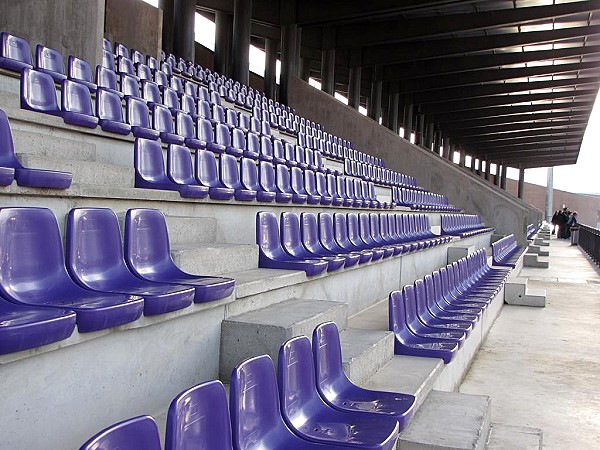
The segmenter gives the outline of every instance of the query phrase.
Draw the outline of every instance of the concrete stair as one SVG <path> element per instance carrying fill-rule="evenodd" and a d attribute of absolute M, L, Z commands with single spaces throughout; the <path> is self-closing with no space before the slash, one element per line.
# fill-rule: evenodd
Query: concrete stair
<path fill-rule="evenodd" d="M 523 254 L 523 267 L 544 268 L 549 268 L 549 259 L 546 257 L 542 257 L 536 254 L 528 253 Z"/>
<path fill-rule="evenodd" d="M 340 332 L 340 339 L 342 350 L 342 354 L 344 371 L 353 382 L 357 384 L 361 384 L 374 375 L 379 369 L 388 364 L 394 355 L 393 353 L 394 337 L 392 332 L 380 331 L 369 331 L 350 328 Z"/>
<path fill-rule="evenodd" d="M 531 450 L 541 450 L 543 447 L 543 433 L 541 429 L 528 427 L 505 425 L 504 424 L 492 423 L 488 442 L 487 446 L 487 450 L 504 450 L 508 449 Z"/>
<path fill-rule="evenodd" d="M 217 239 L 217 222 L 215 218 L 166 215 L 167 226 L 169 234 L 169 240 L 172 245 L 182 245 L 197 244 L 214 243 Z"/>
<path fill-rule="evenodd" d="M 534 245 L 543 246 L 544 246 L 548 247 L 550 244 L 549 240 L 541 238 L 542 237 L 536 237 L 538 238 L 534 239 Z"/>
<path fill-rule="evenodd" d="M 513 305 L 545 307 L 546 297 L 546 290 L 534 290 L 527 287 L 527 279 L 523 278 L 510 278 L 505 285 L 505 294 L 504 299 L 505 303 Z"/>
<path fill-rule="evenodd" d="M 220 378 L 224 380 L 229 380 L 232 369 L 242 361 L 248 358 L 264 354 L 268 354 L 276 364 L 279 348 L 284 342 L 293 337 L 302 335 L 311 336 L 315 327 L 321 323 L 328 321 L 336 322 L 340 330 L 346 329 L 347 319 L 347 304 L 323 300 L 301 299 L 293 298 L 270 306 L 227 318 L 222 323 L 221 335 Z"/>
<path fill-rule="evenodd" d="M 258 246 L 249 244 L 205 243 L 202 244 L 180 244 L 171 246 L 171 254 L 176 265 L 186 272 L 205 275 L 220 275 L 231 272 L 234 268 L 237 271 L 242 271 L 258 268 Z"/>
<path fill-rule="evenodd" d="M 540 256 L 549 256 L 549 250 L 544 250 L 539 247 L 541 246 L 530 244 L 528 248 L 527 253 L 536 254 Z"/>

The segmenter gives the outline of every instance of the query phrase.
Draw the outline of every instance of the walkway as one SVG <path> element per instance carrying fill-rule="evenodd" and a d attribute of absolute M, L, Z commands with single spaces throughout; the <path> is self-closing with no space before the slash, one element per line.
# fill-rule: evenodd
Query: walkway
<path fill-rule="evenodd" d="M 543 428 L 545 449 L 600 449 L 600 271 L 578 247 L 553 239 L 550 245 L 550 269 L 523 269 L 521 276 L 530 278 L 529 287 L 547 290 L 546 308 L 536 308 L 505 305 L 460 388 L 460 392 L 489 395 L 492 399 L 492 420 L 498 423 Z"/>

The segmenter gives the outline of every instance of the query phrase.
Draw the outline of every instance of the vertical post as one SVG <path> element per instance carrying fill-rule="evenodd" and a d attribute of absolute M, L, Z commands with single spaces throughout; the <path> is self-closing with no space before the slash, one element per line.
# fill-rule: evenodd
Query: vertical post
<path fill-rule="evenodd" d="M 518 189 L 518 198 L 522 200 L 524 199 L 525 178 L 525 170 L 524 168 L 520 168 L 519 172 Z"/>
<path fill-rule="evenodd" d="M 382 81 L 381 110 L 382 125 L 387 128 L 389 123 L 389 83 L 383 83 Z"/>
<path fill-rule="evenodd" d="M 405 138 L 410 141 L 410 136 L 414 129 L 414 106 L 410 100 L 408 103 L 405 103 L 404 112 Z"/>
<path fill-rule="evenodd" d="M 310 69 L 311 60 L 307 58 L 303 57 L 300 57 L 300 64 L 299 75 L 302 80 L 306 82 L 308 82 L 311 74 Z"/>
<path fill-rule="evenodd" d="M 439 155 L 439 148 L 434 148 L 432 149 L 434 141 L 434 123 L 430 122 L 426 124 L 426 133 L 425 146 L 429 149 L 433 151 L 435 153 Z"/>
<path fill-rule="evenodd" d="M 461 167 L 465 167 L 466 163 L 465 159 L 466 155 L 464 150 L 460 150 L 459 155 L 459 166 Z"/>
<path fill-rule="evenodd" d="M 449 160 L 452 161 L 453 151 L 450 142 L 449 138 L 443 138 L 441 141 L 443 149 L 443 157 Z M 437 132 L 441 138 L 441 131 Z"/>
<path fill-rule="evenodd" d="M 274 99 L 276 92 L 276 67 L 278 48 L 278 43 L 276 40 L 267 38 L 265 41 L 265 65 L 264 88 L 265 95 L 269 98 Z"/>
<path fill-rule="evenodd" d="M 375 66 L 372 68 L 371 85 L 371 89 L 370 96 L 368 104 L 368 116 L 372 119 L 378 122 L 380 117 L 381 111 L 381 105 L 382 83 L 380 79 L 380 75 L 381 69 L 379 66 Z"/>
<path fill-rule="evenodd" d="M 501 179 L 501 183 L 500 185 L 501 189 L 506 190 L 507 178 L 507 172 L 508 166 L 505 164 L 502 165 Z"/>
<path fill-rule="evenodd" d="M 214 70 L 219 73 L 228 77 L 230 76 L 231 72 L 230 68 L 231 50 L 231 41 L 233 33 L 233 15 L 218 10 L 215 15 L 215 41 L 214 64 Z"/>
<path fill-rule="evenodd" d="M 321 70 L 321 89 L 330 95 L 334 95 L 335 89 L 335 30 L 332 28 L 324 28 L 322 33 Z"/>
<path fill-rule="evenodd" d="M 496 167 L 497 165 L 496 171 L 496 175 L 494 180 L 494 184 L 499 187 L 501 183 L 500 184 L 502 166 L 501 165 L 499 162 L 496 162 Z"/>
<path fill-rule="evenodd" d="M 398 135 L 399 127 L 399 109 L 400 101 L 399 86 L 399 82 L 391 82 L 389 90 L 389 119 L 388 128 Z"/>
<path fill-rule="evenodd" d="M 473 156 L 471 156 L 469 169 L 470 169 L 471 172 L 475 172 L 475 157 Z"/>
<path fill-rule="evenodd" d="M 233 28 L 232 51 L 232 78 L 245 85 L 249 85 L 249 53 L 252 11 L 252 0 L 234 0 Z"/>
<path fill-rule="evenodd" d="M 195 0 L 174 0 L 173 41 L 173 51 L 176 56 L 183 58 L 189 61 L 195 61 L 195 10 L 196 4 Z"/>
<path fill-rule="evenodd" d="M 349 106 L 357 110 L 358 110 L 360 105 L 362 74 L 362 49 L 353 49 L 350 53 L 349 83 L 348 94 Z"/>
<path fill-rule="evenodd" d="M 490 180 L 491 170 L 491 162 L 488 160 L 486 160 L 485 178 L 485 180 Z"/>
<path fill-rule="evenodd" d="M 296 24 L 289 24 L 281 26 L 281 66 L 279 94 L 279 101 L 285 104 L 288 104 L 288 91 L 289 77 L 295 75 L 296 60 L 295 62 L 296 50 Z"/>
<path fill-rule="evenodd" d="M 417 130 L 416 143 L 422 147 L 425 147 L 425 115 L 421 113 L 417 113 Z"/>
<path fill-rule="evenodd" d="M 169 53 L 173 53 L 174 12 L 174 0 L 159 0 L 158 7 L 163 10 L 163 17 L 162 40 L 162 47 L 165 52 Z"/>
<path fill-rule="evenodd" d="M 546 201 L 546 212 L 545 210 L 546 216 L 546 221 L 550 223 L 553 213 L 553 167 L 549 167 L 547 171 L 547 178 Z"/>

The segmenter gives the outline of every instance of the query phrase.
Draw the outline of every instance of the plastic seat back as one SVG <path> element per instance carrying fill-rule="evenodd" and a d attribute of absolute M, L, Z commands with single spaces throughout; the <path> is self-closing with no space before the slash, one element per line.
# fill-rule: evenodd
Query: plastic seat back
<path fill-rule="evenodd" d="M 153 418 L 149 416 L 142 416 L 124 421 L 111 426 L 103 430 L 86 442 L 79 450 L 138 450 L 142 449 L 147 450 L 161 450 L 161 446 L 159 433 L 157 425 Z"/>
<path fill-rule="evenodd" d="M 290 174 L 289 170 L 286 166 L 282 164 L 278 164 L 276 167 L 276 184 L 277 188 L 280 192 L 287 193 L 293 193 L 291 187 Z"/>
<path fill-rule="evenodd" d="M 342 362 L 342 354 L 338 328 L 334 322 L 326 322 L 319 325 L 314 329 L 312 337 L 312 350 L 316 376 L 316 386 L 321 396 L 330 400 L 334 399 L 346 388 L 351 384 L 344 372 Z"/>
<path fill-rule="evenodd" d="M 60 81 L 66 78 L 62 54 L 57 50 L 43 46 L 38 44 L 36 47 L 36 67 L 40 70 L 49 73 L 56 81 Z"/>
<path fill-rule="evenodd" d="M 145 102 L 140 99 L 132 98 L 128 98 L 126 104 L 126 117 L 127 123 L 133 127 L 139 127 L 148 129 L 152 129 L 150 122 L 149 114 L 149 110 Z"/>
<path fill-rule="evenodd" d="M 99 89 L 96 98 L 96 114 L 99 119 L 122 123 L 125 123 L 121 99 L 117 94 L 103 89 Z"/>
<path fill-rule="evenodd" d="M 14 148 L 14 144 L 11 130 L 7 114 L 0 108 L 0 167 L 7 167 L 17 169 L 23 168 L 16 156 Z"/>
<path fill-rule="evenodd" d="M 117 80 L 115 72 L 111 70 L 101 66 L 96 66 L 96 80 L 97 86 L 116 91 L 118 90 L 117 84 Z"/>
<path fill-rule="evenodd" d="M 57 99 L 54 81 L 50 75 L 27 68 L 22 71 L 20 90 L 21 104 L 21 108 L 53 115 L 60 115 L 60 110 Z"/>
<path fill-rule="evenodd" d="M 82 59 L 69 55 L 68 62 L 68 78 L 87 85 L 88 87 L 95 88 L 95 84 L 93 81 L 93 75 L 92 70 L 88 62 Z"/>
<path fill-rule="evenodd" d="M 114 55 L 109 51 L 103 50 L 102 57 L 102 63 L 101 65 L 102 67 L 112 71 L 115 71 L 115 66 Z"/>
<path fill-rule="evenodd" d="M 195 185 L 197 182 L 194 177 L 192 158 L 190 151 L 187 147 L 175 144 L 169 144 L 167 150 L 167 174 L 168 178 L 178 184 L 189 185 Z"/>
<path fill-rule="evenodd" d="M 238 189 L 242 188 L 240 181 L 240 173 L 239 166 L 237 160 L 234 156 L 227 154 L 223 154 L 220 156 L 219 169 L 219 176 L 221 183 L 225 186 L 229 188 Z"/>
<path fill-rule="evenodd" d="M 268 192 L 277 192 L 275 170 L 273 166 L 270 162 L 266 161 L 261 161 L 259 164 L 259 183 L 262 189 Z"/>
<path fill-rule="evenodd" d="M 120 76 L 120 90 L 122 94 L 126 97 L 130 97 L 131 96 L 136 97 L 140 97 L 140 88 L 138 80 L 134 77 L 123 72 Z"/>
<path fill-rule="evenodd" d="M 265 190 L 261 188 L 258 179 L 258 168 L 254 159 L 242 157 L 240 160 L 240 180 L 245 189 L 248 189 L 258 191 Z"/>
<path fill-rule="evenodd" d="M 167 133 L 171 134 L 174 133 L 174 129 L 173 118 L 171 113 L 167 107 L 160 105 L 154 105 L 153 112 L 153 128 L 158 131 L 162 133 Z"/>
<path fill-rule="evenodd" d="M 10 34 L 6 32 L 2 32 L 0 35 L 0 67 L 10 70 L 18 72 L 26 68 L 32 68 L 33 64 L 31 50 L 27 40 Z"/>
<path fill-rule="evenodd" d="M 163 157 L 162 147 L 157 141 L 141 138 L 137 138 L 134 145 L 135 186 L 140 188 L 163 189 L 175 190 L 175 186 L 168 179 L 165 173 L 165 167 Z"/>
<path fill-rule="evenodd" d="M 146 80 L 142 80 L 141 84 L 142 92 L 142 98 L 149 104 L 154 104 L 158 103 L 159 104 L 162 102 L 159 88 L 157 84 L 151 81 Z"/>
<path fill-rule="evenodd" d="M 211 381 L 191 388 L 181 393 L 173 399 L 169 408 L 167 418 L 165 446 L 165 450 L 232 450 L 231 425 L 225 390 L 223 384 L 219 381 Z"/>
<path fill-rule="evenodd" d="M 291 167 L 291 187 L 293 191 L 297 194 L 301 194 L 306 195 L 307 193 L 305 186 L 305 180 L 303 174 L 303 170 L 298 167 Z"/>
<path fill-rule="evenodd" d="M 216 159 L 214 153 L 206 150 L 197 150 L 196 154 L 195 177 L 199 184 L 210 187 L 218 187 L 222 186 L 219 180 Z"/>
<path fill-rule="evenodd" d="M 186 139 L 196 139 L 196 133 L 193 120 L 191 116 L 181 112 L 177 112 L 175 122 L 176 131 L 178 135 L 183 137 Z"/>

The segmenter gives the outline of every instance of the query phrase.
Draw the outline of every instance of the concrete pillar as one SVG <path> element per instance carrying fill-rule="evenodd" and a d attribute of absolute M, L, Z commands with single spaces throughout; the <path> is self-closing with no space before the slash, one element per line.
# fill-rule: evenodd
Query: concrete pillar
<path fill-rule="evenodd" d="M 174 17 L 174 0 L 159 0 L 158 5 L 159 9 L 163 10 L 162 42 L 162 49 L 167 53 L 173 53 L 173 37 L 174 27 L 173 23 Z"/>
<path fill-rule="evenodd" d="M 215 41 L 214 64 L 214 70 L 219 73 L 228 77 L 231 75 L 231 69 L 230 65 L 231 57 L 231 43 L 233 32 L 233 16 L 228 13 L 220 11 L 215 12 Z"/>
<path fill-rule="evenodd" d="M 524 198 L 525 178 L 525 170 L 526 169 L 522 168 L 519 170 L 518 191 L 518 198 L 523 200 Z"/>
<path fill-rule="evenodd" d="M 466 155 L 464 150 L 460 150 L 459 155 L 459 166 L 461 167 L 465 167 L 466 165 L 465 159 Z"/>
<path fill-rule="evenodd" d="M 329 94 L 330 95 L 334 95 L 335 89 L 335 49 L 322 49 L 321 74 L 321 90 Z"/>
<path fill-rule="evenodd" d="M 307 58 L 301 57 L 300 56 L 300 61 L 299 76 L 303 81 L 308 82 L 311 74 L 310 69 L 311 60 Z"/>
<path fill-rule="evenodd" d="M 438 138 L 438 145 L 440 144 L 439 142 L 441 139 L 441 144 L 443 148 L 443 157 L 451 161 L 452 161 L 452 155 L 453 153 L 449 138 L 444 138 L 442 139 L 441 131 L 438 130 L 437 134 Z"/>
<path fill-rule="evenodd" d="M 426 134 L 425 145 L 428 149 L 432 149 L 434 142 L 434 124 L 432 123 L 427 123 L 426 126 Z M 439 149 L 433 148 L 433 152 L 439 154 Z"/>
<path fill-rule="evenodd" d="M 274 99 L 276 94 L 276 66 L 278 51 L 278 43 L 276 40 L 267 38 L 265 41 L 265 64 L 264 87 L 263 87 L 266 97 Z"/>
<path fill-rule="evenodd" d="M 383 81 L 382 86 L 382 91 L 381 100 L 382 98 L 381 107 L 381 111 L 382 125 L 387 128 L 389 123 L 389 83 Z"/>
<path fill-rule="evenodd" d="M 378 122 L 381 114 L 381 104 L 382 86 L 382 82 L 380 79 L 381 68 L 378 66 L 374 66 L 372 69 L 371 86 L 371 90 L 368 105 L 368 116 L 374 120 Z"/>
<path fill-rule="evenodd" d="M 174 26 L 173 37 L 173 52 L 175 56 L 180 57 L 191 62 L 195 60 L 195 10 L 196 4 L 195 0 L 174 0 L 174 18 L 173 22 Z"/>
<path fill-rule="evenodd" d="M 482 160 L 479 158 L 477 158 L 476 161 L 476 174 L 479 176 L 483 175 L 482 174 Z"/>
<path fill-rule="evenodd" d="M 348 94 L 349 106 L 357 110 L 360 105 L 361 83 L 361 66 L 355 66 L 350 68 L 349 89 Z"/>
<path fill-rule="evenodd" d="M 502 167 L 500 163 L 498 162 L 495 164 L 497 165 L 496 174 L 494 181 L 494 184 L 499 187 L 500 187 L 501 181 L 501 173 Z"/>
<path fill-rule="evenodd" d="M 490 180 L 491 170 L 491 164 L 489 160 L 487 160 L 486 163 L 485 176 L 485 180 Z"/>
<path fill-rule="evenodd" d="M 414 121 L 414 105 L 410 101 L 404 105 L 404 118 L 405 138 L 409 141 L 411 133 L 415 130 Z"/>
<path fill-rule="evenodd" d="M 279 101 L 287 105 L 288 99 L 288 89 L 289 77 L 296 75 L 297 60 L 296 49 L 296 41 L 297 27 L 295 23 L 281 26 L 281 67 L 279 93 Z"/>
<path fill-rule="evenodd" d="M 553 167 L 549 167 L 547 171 L 547 178 L 546 201 L 546 212 L 545 210 L 546 216 L 546 221 L 550 223 L 553 213 Z"/>
<path fill-rule="evenodd" d="M 504 164 L 502 165 L 501 178 L 500 185 L 501 189 L 506 190 L 507 180 L 507 172 L 508 166 Z"/>
<path fill-rule="evenodd" d="M 249 55 L 250 37 L 252 13 L 252 0 L 234 0 L 233 28 L 231 70 L 231 77 L 243 84 L 249 85 Z"/>
<path fill-rule="evenodd" d="M 399 84 L 398 82 L 394 82 L 390 84 L 389 99 L 389 115 L 388 128 L 397 134 L 399 130 L 399 111 L 400 103 Z"/>
<path fill-rule="evenodd" d="M 415 139 L 416 144 L 425 147 L 425 115 L 421 113 L 420 113 L 418 114 L 417 115 L 417 120 L 416 141 Z"/>

